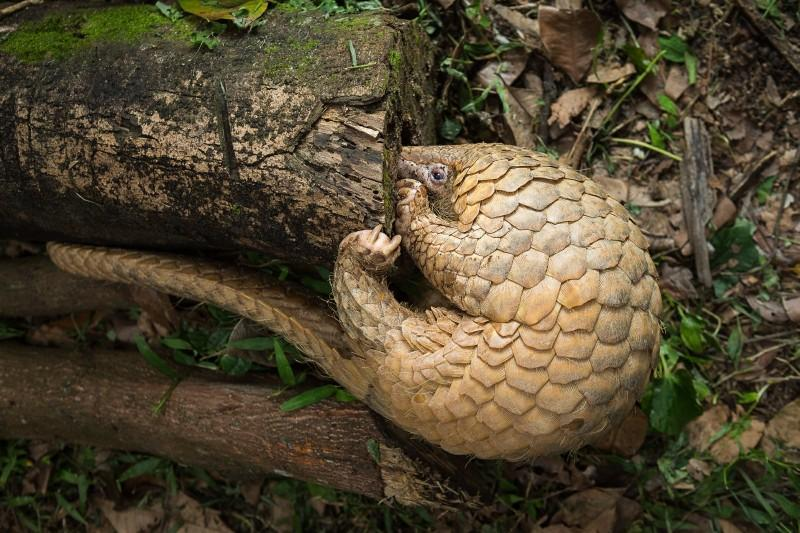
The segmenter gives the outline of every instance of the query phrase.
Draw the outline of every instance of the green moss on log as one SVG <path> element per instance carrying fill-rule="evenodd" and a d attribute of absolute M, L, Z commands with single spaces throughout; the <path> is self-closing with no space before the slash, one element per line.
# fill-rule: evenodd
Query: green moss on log
<path fill-rule="evenodd" d="M 103 42 L 130 43 L 141 41 L 149 35 L 164 37 L 190 42 L 190 36 L 195 27 L 183 18 L 174 23 L 166 18 L 152 5 L 126 5 L 103 8 L 81 9 L 70 12 L 46 16 L 40 20 L 27 22 L 22 25 L 0 44 L 0 52 L 11 55 L 24 62 L 36 62 L 48 59 L 63 59 L 69 57 L 86 48 Z"/>

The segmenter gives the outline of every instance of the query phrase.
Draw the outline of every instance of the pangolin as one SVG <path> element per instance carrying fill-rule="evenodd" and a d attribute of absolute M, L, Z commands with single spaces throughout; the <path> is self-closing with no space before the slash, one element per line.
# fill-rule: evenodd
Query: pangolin
<path fill-rule="evenodd" d="M 479 144 L 404 148 L 400 162 L 394 238 L 376 228 L 351 233 L 341 242 L 333 276 L 333 291 L 340 322 L 354 356 L 347 357 L 286 309 L 287 303 L 238 274 L 230 279 L 212 266 L 198 267 L 194 260 L 76 245 L 49 244 L 52 261 L 68 271 L 93 277 L 149 285 L 163 291 L 215 303 L 261 323 L 288 338 L 348 390 L 391 421 L 454 454 L 515 460 L 572 450 L 593 441 L 620 422 L 643 392 L 659 351 L 661 298 L 646 240 L 625 209 L 592 180 L 542 154 L 513 146 Z M 400 251 L 401 244 L 430 282 L 452 305 L 416 311 L 395 300 L 385 279 Z"/>

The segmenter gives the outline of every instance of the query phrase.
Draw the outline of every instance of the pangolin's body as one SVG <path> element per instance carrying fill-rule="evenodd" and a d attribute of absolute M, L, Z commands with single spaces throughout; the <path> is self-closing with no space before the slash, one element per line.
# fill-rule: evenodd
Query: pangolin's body
<path fill-rule="evenodd" d="M 399 181 L 396 229 L 399 236 L 391 240 L 377 229 L 353 233 L 342 241 L 334 273 L 334 294 L 341 323 L 357 356 L 345 359 L 333 348 L 306 340 L 300 347 L 354 394 L 394 422 L 453 453 L 511 460 L 574 449 L 592 440 L 621 420 L 644 390 L 658 349 L 660 300 L 654 265 L 646 250 L 648 244 L 624 208 L 588 178 L 543 156 L 523 149 L 499 145 L 405 148 L 402 158 L 414 164 L 446 166 L 453 220 L 433 214 L 426 194 L 432 185 L 409 180 Z M 455 306 L 416 312 L 401 305 L 390 292 L 384 278 L 397 255 L 400 241 L 425 275 Z M 286 334 L 273 317 L 267 322 L 247 294 L 228 298 L 221 304 Z M 103 252 L 63 245 L 50 247 L 53 260 L 67 269 L 85 274 L 72 258 L 77 254 L 99 254 Z M 95 265 L 90 275 L 146 283 L 146 275 L 126 276 L 118 260 L 112 277 Z M 222 288 L 195 296 L 217 303 L 226 283 Z M 251 304 L 246 310 L 234 303 L 242 298 Z M 266 307 L 281 305 L 262 298 Z M 169 292 L 168 281 L 156 286 Z"/>

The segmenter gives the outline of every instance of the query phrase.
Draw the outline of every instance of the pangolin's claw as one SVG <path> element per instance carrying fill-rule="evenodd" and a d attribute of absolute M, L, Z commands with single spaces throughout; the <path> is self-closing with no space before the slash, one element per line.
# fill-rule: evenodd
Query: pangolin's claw
<path fill-rule="evenodd" d="M 410 225 L 414 215 L 428 208 L 427 192 L 420 182 L 409 179 L 404 179 L 397 182 L 397 197 L 396 210 L 395 231 L 401 235 L 406 234 L 410 229 Z"/>
<path fill-rule="evenodd" d="M 397 235 L 390 239 L 386 234 L 382 232 L 382 225 L 378 225 L 370 230 L 363 230 L 353 233 L 350 240 L 353 246 L 353 250 L 365 268 L 373 271 L 384 272 L 391 268 L 398 256 L 400 251 L 401 236 Z"/>

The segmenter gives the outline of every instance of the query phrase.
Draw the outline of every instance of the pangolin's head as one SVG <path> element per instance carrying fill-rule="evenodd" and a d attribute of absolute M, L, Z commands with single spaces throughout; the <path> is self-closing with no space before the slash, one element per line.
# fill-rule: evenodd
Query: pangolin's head
<path fill-rule="evenodd" d="M 501 144 L 466 144 L 462 145 L 407 147 L 402 150 L 398 171 L 398 179 L 413 179 L 422 183 L 430 196 L 432 208 L 440 216 L 457 221 L 464 232 L 477 221 L 480 226 L 481 219 L 487 217 L 494 220 L 492 227 L 513 212 L 518 203 L 515 197 L 520 188 L 528 182 L 537 178 L 535 170 L 544 167 L 553 167 L 557 164 L 545 155 L 520 148 Z"/>

